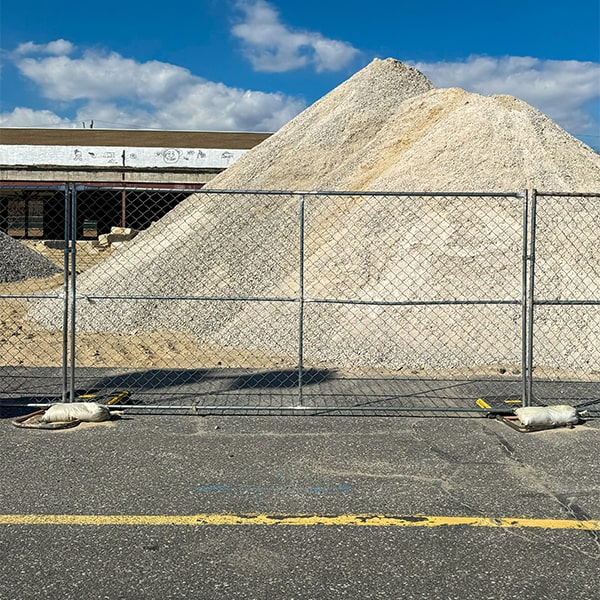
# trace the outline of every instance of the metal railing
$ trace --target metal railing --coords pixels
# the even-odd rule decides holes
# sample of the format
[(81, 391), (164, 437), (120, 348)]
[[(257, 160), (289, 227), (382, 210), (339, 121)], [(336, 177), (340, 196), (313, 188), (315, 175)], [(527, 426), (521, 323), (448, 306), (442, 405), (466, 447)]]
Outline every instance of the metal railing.
[[(587, 363), (563, 350), (567, 339), (544, 325), (552, 308), (561, 319), (565, 309), (584, 312), (578, 317), (593, 344), (594, 325), (587, 323), (600, 298), (572, 292), (554, 299), (553, 285), (560, 255), (579, 266), (577, 282), (593, 280), (597, 269), (591, 250), (594, 218), (586, 220), (584, 206), (597, 206), (599, 195), (532, 193), (392, 193), (177, 190), (176, 206), (166, 190), (127, 187), (128, 213), (123, 216), (121, 187), (65, 184), (63, 242), (10, 240), (10, 249), (22, 242), (28, 250), (21, 279), (0, 282), (0, 313), (7, 325), (0, 376), (2, 401), (33, 405), (95, 393), (101, 396), (126, 389), (136, 407), (201, 411), (384, 414), (473, 412), (480, 397), (496, 407), (519, 399), (524, 405), (562, 400), (594, 407), (600, 376), (591, 353)], [(570, 254), (553, 221), (563, 219), (560, 201), (575, 203), (567, 228), (569, 245), (581, 243), (586, 259)], [(29, 276), (27, 260), (40, 255), (62, 267), (62, 275)], [(96, 223), (93, 239), (81, 237), (82, 222)], [(57, 215), (56, 206), (43, 214)]]

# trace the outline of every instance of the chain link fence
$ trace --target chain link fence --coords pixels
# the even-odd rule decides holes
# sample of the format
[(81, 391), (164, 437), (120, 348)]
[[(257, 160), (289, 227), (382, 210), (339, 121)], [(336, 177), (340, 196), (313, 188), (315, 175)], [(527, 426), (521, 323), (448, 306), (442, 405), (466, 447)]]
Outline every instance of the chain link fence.
[[(581, 211), (571, 210), (572, 225), (551, 210), (565, 199), (535, 192), (531, 203), (526, 193), (488, 194), (330, 193), (182, 190), (65, 185), (42, 203), (41, 237), (15, 233), (16, 193), (27, 190), (2, 187), (6, 218), (0, 240), (13, 255), (15, 243), (48, 260), (57, 268), (51, 275), (32, 275), (26, 268), (18, 280), (0, 282), (0, 309), (3, 325), (0, 391), (4, 402), (32, 404), (128, 390), (137, 408), (205, 412), (333, 414), (455, 413), (475, 411), (477, 397), (499, 406), (509, 399), (546, 403), (557, 399), (594, 404), (594, 358), (582, 347), (594, 342), (595, 286), (592, 256), (594, 216), (585, 217), (597, 197), (568, 197)], [(564, 245), (579, 247), (577, 285), (557, 302), (555, 285)], [(562, 353), (570, 339), (581, 341), (580, 351), (564, 362)], [(584, 336), (577, 332), (582, 319), (587, 323)], [(64, 237), (50, 240), (47, 232), (62, 233)]]
[(39, 328), (27, 318), (30, 302), (46, 301), (57, 313), (68, 314), (64, 292), (69, 278), (68, 255), (64, 252), (71, 199), (66, 185), (50, 186), (46, 184), (18, 185), (2, 184), (0, 194), (0, 400), (21, 403), (44, 402), (51, 398), (65, 399), (66, 381), (67, 337), (66, 318), (59, 328), (52, 331)]
[(598, 253), (598, 226), (600, 222), (600, 194), (586, 194), (546, 193), (533, 191), (532, 200), (532, 222), (531, 253), (533, 258), (529, 275), (529, 292), (530, 296), (528, 321), (530, 330), (528, 339), (530, 359), (529, 393), (533, 404), (573, 404), (594, 411), (600, 406), (600, 257)]

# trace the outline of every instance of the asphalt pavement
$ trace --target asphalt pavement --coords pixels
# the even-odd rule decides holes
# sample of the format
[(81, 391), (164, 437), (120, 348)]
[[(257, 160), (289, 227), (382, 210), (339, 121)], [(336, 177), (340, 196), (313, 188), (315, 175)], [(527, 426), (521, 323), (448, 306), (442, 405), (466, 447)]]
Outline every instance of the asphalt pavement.
[(199, 416), (191, 414), (143, 414), (132, 409), (109, 423), (52, 431), (15, 428), (6, 412), (0, 422), (0, 599), (169, 599), (174, 598), (365, 599), (591, 599), (597, 597), (600, 584), (600, 419), (590, 420), (573, 428), (523, 434), (495, 420), (471, 417)]

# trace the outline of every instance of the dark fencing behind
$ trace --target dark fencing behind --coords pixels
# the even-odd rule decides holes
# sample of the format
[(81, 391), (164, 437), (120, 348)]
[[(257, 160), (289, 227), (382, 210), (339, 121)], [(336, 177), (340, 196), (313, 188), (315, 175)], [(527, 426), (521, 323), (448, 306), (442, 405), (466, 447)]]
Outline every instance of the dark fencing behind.
[[(65, 184), (45, 191), (41, 214), (57, 216), (43, 220), (42, 231), (63, 232), (63, 238), (32, 238), (4, 226), (1, 253), (19, 257), (20, 275), (0, 274), (0, 313), (3, 323), (0, 393), (2, 402), (33, 405), (95, 393), (100, 396), (127, 389), (136, 407), (201, 411), (388, 414), (473, 412), (479, 397), (495, 407), (509, 402), (587, 404), (593, 411), (600, 378), (600, 363), (594, 356), (600, 314), (593, 226), (599, 196), (529, 193), (312, 193), (129, 188)], [(18, 192), (3, 186), (0, 191), (9, 215), (18, 213)], [(32, 274), (30, 262), (41, 257), (57, 269), (51, 273)]]

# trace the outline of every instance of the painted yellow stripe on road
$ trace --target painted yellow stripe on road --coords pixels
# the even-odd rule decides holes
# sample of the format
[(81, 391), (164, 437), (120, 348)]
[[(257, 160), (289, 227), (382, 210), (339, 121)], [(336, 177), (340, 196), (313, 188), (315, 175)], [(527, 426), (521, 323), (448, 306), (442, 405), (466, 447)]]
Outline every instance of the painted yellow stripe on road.
[(431, 527), (454, 526), (500, 528), (528, 528), (600, 531), (600, 520), (533, 519), (527, 518), (499, 518), (434, 516), (418, 515), (400, 516), (376, 514), (349, 514), (331, 515), (303, 514), (293, 515), (260, 513), (256, 514), (220, 514), (177, 515), (87, 515), (11, 514), (0, 515), (0, 525), (72, 525), (95, 526), (118, 525), (143, 526), (254, 525), (304, 526), (356, 526), (379, 527)]

